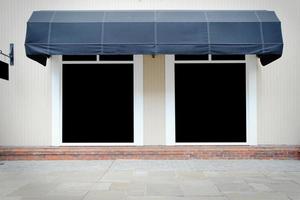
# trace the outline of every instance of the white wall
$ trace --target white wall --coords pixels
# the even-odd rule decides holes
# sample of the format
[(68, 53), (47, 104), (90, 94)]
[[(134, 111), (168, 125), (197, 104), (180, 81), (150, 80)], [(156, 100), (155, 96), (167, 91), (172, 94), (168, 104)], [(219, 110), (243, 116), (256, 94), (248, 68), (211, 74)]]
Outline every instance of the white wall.
[(165, 69), (164, 65), (165, 65), (164, 55), (158, 55), (153, 58), (151, 55), (145, 55), (144, 58), (144, 145), (165, 145), (165, 122), (166, 124), (165, 117)]
[(300, 77), (299, 55), (300, 49), (300, 2), (295, 0), (192, 0), (89, 0), (0, 0), (0, 49), (8, 52), (9, 43), (15, 43), (16, 51), (15, 66), (10, 68), (10, 81), (0, 80), (0, 145), (51, 145), (51, 94), (50, 71), (49, 67), (43, 67), (25, 57), (24, 45), (26, 22), (33, 10), (96, 9), (262, 9), (275, 10), (282, 22), (285, 46), (283, 58), (265, 67), (259, 67), (258, 78), (258, 136), (259, 144), (300, 144)]

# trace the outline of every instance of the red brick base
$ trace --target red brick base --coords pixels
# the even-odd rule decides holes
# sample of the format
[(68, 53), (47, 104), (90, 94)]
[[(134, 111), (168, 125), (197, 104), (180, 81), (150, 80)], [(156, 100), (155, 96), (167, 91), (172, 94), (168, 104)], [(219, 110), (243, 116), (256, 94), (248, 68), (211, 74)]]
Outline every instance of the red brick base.
[(145, 146), (141, 147), (0, 147), (0, 160), (103, 160), (126, 159), (151, 159), (155, 160), (166, 159), (170, 160), (175, 159), (255, 159), (261, 159), (288, 160), (286, 159), (300, 160), (300, 146)]

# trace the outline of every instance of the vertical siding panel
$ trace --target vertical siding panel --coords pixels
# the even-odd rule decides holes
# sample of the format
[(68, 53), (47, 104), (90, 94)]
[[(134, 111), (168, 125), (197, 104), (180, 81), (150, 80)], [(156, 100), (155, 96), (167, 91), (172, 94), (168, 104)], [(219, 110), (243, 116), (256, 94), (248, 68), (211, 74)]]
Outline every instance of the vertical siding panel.
[(164, 73), (165, 69), (164, 64), (164, 56), (162, 55), (156, 56), (153, 58), (149, 55), (144, 56), (144, 145), (165, 145), (165, 78)]

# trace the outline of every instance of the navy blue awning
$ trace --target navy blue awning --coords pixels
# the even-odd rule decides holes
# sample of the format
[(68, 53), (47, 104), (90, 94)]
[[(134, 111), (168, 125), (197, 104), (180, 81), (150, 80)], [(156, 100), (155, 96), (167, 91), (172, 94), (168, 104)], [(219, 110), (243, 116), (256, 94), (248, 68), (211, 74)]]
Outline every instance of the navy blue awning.
[(27, 30), (25, 46), (26, 50), (26, 55), (30, 58), (46, 66), (46, 59), (52, 55), (75, 55), (128, 54), (218, 54), (226, 55), (239, 54), (252, 54), (257, 55), (260, 59), (262, 64), (265, 65), (281, 57), (283, 48), (283, 43), (281, 29), (281, 23), (273, 11), (203, 11), (191, 10), (187, 11), (177, 10), (158, 10), (156, 11), (147, 11), (34, 11), (27, 24)]

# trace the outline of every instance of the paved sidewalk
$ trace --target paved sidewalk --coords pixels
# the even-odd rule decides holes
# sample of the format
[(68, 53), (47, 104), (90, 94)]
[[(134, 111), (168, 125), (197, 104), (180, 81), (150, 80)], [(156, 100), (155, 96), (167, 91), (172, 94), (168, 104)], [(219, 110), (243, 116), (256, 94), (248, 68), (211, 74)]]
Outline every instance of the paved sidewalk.
[(134, 160), (117, 160), (115, 161), (2, 161), (3, 165), (0, 165), (0, 200), (166, 200), (270, 200), (300, 200), (300, 161), (232, 160), (186, 160), (180, 161), (168, 160), (164, 161)]

